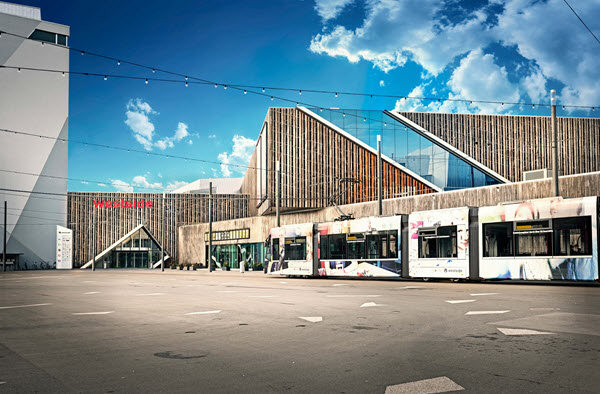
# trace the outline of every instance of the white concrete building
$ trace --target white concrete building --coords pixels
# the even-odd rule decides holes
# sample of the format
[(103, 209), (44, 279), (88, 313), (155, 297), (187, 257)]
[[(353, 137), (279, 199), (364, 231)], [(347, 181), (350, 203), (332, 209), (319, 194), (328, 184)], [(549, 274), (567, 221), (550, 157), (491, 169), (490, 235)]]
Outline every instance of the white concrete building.
[[(68, 227), (66, 222), (67, 198), (68, 143), (60, 140), (68, 138), (68, 110), (69, 74), (34, 71), (26, 68), (69, 70), (69, 51), (67, 47), (70, 27), (41, 20), (40, 8), (0, 2), (0, 103), (0, 129), (40, 135), (35, 137), (0, 131), (0, 208), (0, 212), (4, 213), (4, 200), (8, 203), (7, 254), (20, 254), (20, 268), (53, 267), (56, 259), (56, 237), (57, 225)], [(37, 174), (66, 178), (60, 179), (36, 176)], [(3, 231), (4, 220), (0, 220), (0, 231)]]

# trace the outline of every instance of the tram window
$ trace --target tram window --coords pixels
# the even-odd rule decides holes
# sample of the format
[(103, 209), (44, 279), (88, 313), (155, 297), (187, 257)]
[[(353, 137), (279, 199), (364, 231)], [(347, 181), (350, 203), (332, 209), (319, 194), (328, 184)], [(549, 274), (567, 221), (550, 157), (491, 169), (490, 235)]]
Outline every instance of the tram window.
[(306, 260), (306, 237), (298, 237), (294, 238), (285, 238), (285, 260)]
[(484, 257), (502, 257), (513, 256), (513, 222), (504, 222), (502, 223), (489, 223), (483, 225), (484, 241)]
[(380, 245), (381, 243), (379, 234), (370, 234), (366, 236), (366, 245), (367, 259), (376, 259), (380, 258)]
[(393, 230), (389, 232), (389, 250), (388, 257), (391, 258), (397, 258), (398, 256), (398, 232), (397, 230)]
[(320, 245), (319, 243), (320, 251), (320, 259), (327, 259), (327, 252), (328, 240), (328, 236), (326, 235), (320, 235)]
[(363, 234), (349, 234), (347, 238), (347, 245), (348, 259), (361, 259), (365, 258), (365, 240)]
[(328, 238), (329, 242), (328, 243), (328, 247), (329, 251), (328, 258), (333, 260), (334, 259), (346, 259), (346, 234), (337, 234), (335, 235), (330, 235)]
[(591, 216), (581, 217), (553, 219), (554, 231), (554, 256), (560, 256), (585, 255), (591, 255), (591, 235), (592, 231), (591, 220)]
[(279, 239), (277, 238), (272, 240), (272, 256), (274, 261), (278, 261), (280, 258)]
[(514, 228), (516, 256), (548, 256), (552, 255), (552, 231), (549, 220), (542, 220), (540, 221), (515, 222), (515, 230)]
[(418, 234), (419, 246), (419, 258), (448, 258), (457, 257), (457, 226), (444, 226), (434, 229), (420, 230)]

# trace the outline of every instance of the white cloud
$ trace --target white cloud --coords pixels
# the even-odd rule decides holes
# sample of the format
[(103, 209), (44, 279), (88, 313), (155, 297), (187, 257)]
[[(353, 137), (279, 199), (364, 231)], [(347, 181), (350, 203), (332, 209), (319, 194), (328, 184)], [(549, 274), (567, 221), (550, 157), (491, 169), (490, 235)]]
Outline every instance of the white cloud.
[(188, 142), (188, 144), (192, 145), (193, 143), (194, 142), (190, 139)]
[(331, 19), (335, 19), (341, 12), (345, 7), (355, 0), (316, 0), (315, 9), (324, 22)]
[(256, 141), (239, 135), (235, 135), (232, 140), (233, 142), (233, 147), (231, 153), (224, 152), (218, 155), (218, 159), (221, 163), (221, 171), (224, 177), (228, 177), (232, 175), (232, 172), (237, 172), (241, 174), (244, 174), (249, 162), (256, 143)]
[(176, 181), (168, 183), (165, 189), (165, 192), (170, 192), (172, 191), (180, 188), (187, 185), (188, 183), (189, 182), (181, 181)]
[(385, 82), (384, 80), (380, 80), (379, 85), (381, 87), (385, 87)]
[(111, 184), (116, 190), (123, 192), (133, 192), (133, 188), (129, 183), (119, 180), (113, 180), (112, 179)]
[(99, 183), (98, 186), (103, 187), (107, 187), (107, 185), (103, 183)]
[[(600, 102), (600, 53), (596, 42), (561, 0), (508, 0), (504, 2), (493, 0), (478, 9), (468, 11), (464, 5), (454, 1), (444, 2), (433, 0), (368, 0), (365, 6), (365, 16), (359, 28), (350, 29), (340, 25), (325, 29), (311, 39), (310, 50), (315, 53), (345, 58), (353, 64), (365, 59), (386, 73), (403, 66), (408, 61), (413, 61), (424, 68), (423, 78), (437, 77), (448, 68), (452, 76), (447, 86), (453, 89), (450, 94), (471, 99), (500, 100), (514, 98), (518, 101), (548, 101), (548, 80), (554, 79), (566, 85), (559, 94), (559, 103), (589, 105)], [(600, 18), (592, 17), (600, 14), (600, 1), (582, 1), (577, 4), (577, 10), (584, 18), (592, 31), (600, 31)], [(515, 51), (526, 59), (508, 79), (506, 67), (518, 61), (511, 55), (493, 59), (486, 58), (494, 46), (502, 49), (496, 53)], [(317, 11), (325, 21), (336, 17), (343, 7), (338, 12), (335, 1), (326, 1)], [(462, 20), (450, 22), (448, 10), (443, 7), (458, 7), (463, 11)], [(486, 112), (507, 109), (493, 105), (482, 105), (473, 109)], [(466, 93), (472, 93), (476, 84), (493, 88), (488, 91), (481, 87), (475, 96), (466, 97)], [(475, 69), (475, 64), (481, 65), (493, 74), (488, 75)], [(428, 107), (436, 107), (435, 103), (420, 103)], [(464, 61), (466, 54), (468, 61), (457, 63), (458, 58)], [(474, 71), (468, 79), (466, 71)], [(495, 11), (494, 17), (488, 18)]]
[(154, 124), (150, 120), (149, 115), (153, 114), (157, 114), (148, 103), (138, 99), (130, 99), (126, 107), (126, 118), (125, 123), (133, 131), (135, 139), (149, 152), (154, 146), (161, 150), (174, 147), (174, 143), (182, 140), (190, 135), (187, 123), (179, 122), (173, 136), (171, 137), (165, 137), (154, 142), (155, 130)]
[(151, 150), (151, 142), (153, 138), (155, 128), (152, 122), (150, 122), (149, 115), (155, 113), (152, 109), (149, 104), (138, 99), (128, 101), (127, 107), (125, 124), (133, 131), (135, 137), (147, 150)]
[(147, 181), (145, 176), (138, 175), (140, 176), (135, 176), (133, 179), (133, 184), (136, 186), (141, 187), (147, 189), (158, 189), (162, 188), (162, 183), (159, 182), (151, 183)]
[[(452, 89), (460, 98), (476, 100), (488, 100), (491, 98), (498, 101), (515, 102), (519, 101), (519, 93), (518, 86), (509, 81), (505, 67), (498, 66), (495, 62), (494, 56), (489, 54), (484, 54), (480, 49), (470, 52), (468, 56), (461, 60), (460, 64), (454, 71), (448, 83)], [(508, 108), (509, 105), (478, 103), (473, 103), (473, 105), (479, 108), (480, 112), (487, 113), (499, 112)]]
[(89, 182), (85, 181), (81, 181), (82, 184), (89, 184)]
[(215, 139), (216, 138), (216, 134), (212, 134), (207, 137), (210, 139)]
[(212, 173), (214, 178), (218, 177), (218, 173), (217, 169), (213, 168), (211, 168)]
[(162, 178), (162, 174), (160, 173), (159, 173), (156, 175), (160, 178)]

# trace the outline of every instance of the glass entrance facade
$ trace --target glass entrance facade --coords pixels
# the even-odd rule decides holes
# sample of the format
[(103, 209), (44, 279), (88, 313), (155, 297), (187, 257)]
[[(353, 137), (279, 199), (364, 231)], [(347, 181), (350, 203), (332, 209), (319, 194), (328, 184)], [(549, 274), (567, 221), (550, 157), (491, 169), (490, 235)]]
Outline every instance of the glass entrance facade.
[(382, 111), (370, 110), (346, 110), (340, 109), (332, 110), (311, 108), (310, 110), (375, 149), (377, 148), (377, 135), (381, 135), (381, 145), (382, 153), (398, 163), (446, 191), (498, 184), (502, 182), (485, 173), (449, 150), (425, 137), (421, 134)]
[(213, 262), (217, 268), (221, 268), (225, 266), (225, 263), (231, 269), (239, 269), (242, 262), (245, 264), (245, 270), (262, 270), (265, 256), (265, 246), (261, 243), (245, 243), (242, 244), (213, 245)]
[(96, 268), (151, 268), (154, 263), (160, 261), (160, 246), (156, 244), (143, 227), (137, 231), (126, 239), (121, 242), (108, 253), (97, 260), (96, 264)]

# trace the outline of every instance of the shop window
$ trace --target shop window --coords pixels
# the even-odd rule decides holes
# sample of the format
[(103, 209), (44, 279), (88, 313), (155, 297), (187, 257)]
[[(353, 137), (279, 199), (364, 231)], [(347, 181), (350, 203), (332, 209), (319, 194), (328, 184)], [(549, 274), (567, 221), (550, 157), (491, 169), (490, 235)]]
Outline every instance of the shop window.
[(296, 260), (306, 260), (306, 237), (297, 237), (293, 238), (285, 238), (285, 259), (289, 261)]
[(515, 240), (516, 256), (550, 256), (552, 253), (552, 230), (550, 220), (539, 220), (537, 221), (515, 222), (514, 230)]
[(488, 223), (483, 225), (484, 243), (483, 247), (484, 249), (484, 257), (506, 257), (513, 256), (513, 222), (505, 222), (501, 223)]
[(591, 237), (592, 233), (591, 216), (581, 217), (553, 219), (554, 231), (554, 256), (567, 256), (588, 255), (592, 255), (591, 246)]

